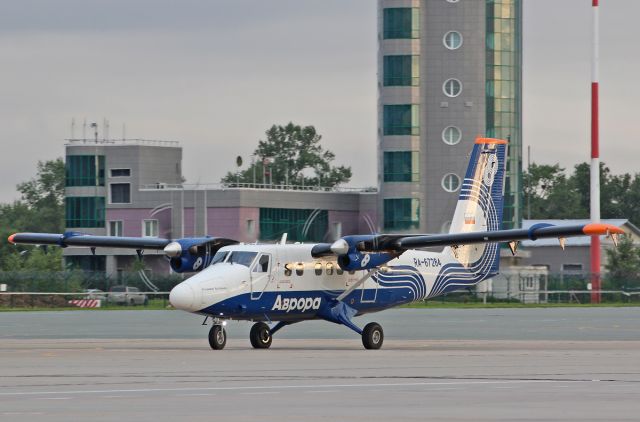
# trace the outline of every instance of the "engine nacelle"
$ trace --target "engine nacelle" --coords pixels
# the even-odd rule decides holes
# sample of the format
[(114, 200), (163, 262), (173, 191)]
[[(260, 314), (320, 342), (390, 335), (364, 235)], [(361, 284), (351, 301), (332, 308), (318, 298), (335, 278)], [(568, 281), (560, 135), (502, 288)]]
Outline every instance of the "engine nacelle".
[(217, 251), (224, 246), (239, 243), (236, 241), (222, 238), (204, 237), (198, 238), (185, 238), (176, 240), (167, 245), (164, 249), (165, 253), (170, 260), (170, 265), (173, 271), (177, 273), (190, 272), (198, 272), (207, 267), (211, 262)]
[(356, 246), (362, 242), (370, 241), (374, 235), (360, 235), (358, 236), (347, 236), (343, 237), (334, 243), (331, 248), (338, 256), (337, 260), (339, 267), (345, 271), (370, 270), (377, 267), (397, 257), (397, 254), (385, 252), (361, 252)]

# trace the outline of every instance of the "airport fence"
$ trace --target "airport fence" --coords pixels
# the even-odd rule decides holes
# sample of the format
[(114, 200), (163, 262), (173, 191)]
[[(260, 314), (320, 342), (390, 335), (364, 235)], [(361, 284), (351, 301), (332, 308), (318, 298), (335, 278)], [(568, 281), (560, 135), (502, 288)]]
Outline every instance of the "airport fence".
[[(164, 275), (145, 272), (121, 272), (111, 277), (100, 271), (69, 270), (57, 272), (21, 271), (0, 272), (0, 309), (21, 308), (55, 308), (92, 306), (96, 302), (71, 302), (76, 301), (100, 301), (100, 308), (132, 306), (162, 309), (169, 307), (168, 292), (186, 277), (179, 274)], [(513, 273), (504, 272), (499, 276), (468, 289), (449, 293), (431, 299), (426, 303), (488, 303), (545, 304), (591, 304), (591, 278), (589, 274)], [(600, 294), (602, 304), (640, 304), (640, 280), (632, 277), (622, 280), (611, 279), (605, 275), (602, 279)], [(120, 292), (110, 292), (123, 286), (139, 290), (125, 294), (126, 300), (122, 300)], [(144, 295), (146, 301), (140, 299), (137, 295)]]
[[(128, 306), (143, 306), (148, 308), (163, 309), (169, 306), (168, 292), (185, 278), (178, 274), (165, 275), (155, 274), (144, 271), (120, 272), (113, 276), (108, 276), (102, 271), (69, 270), (56, 272), (44, 271), (0, 271), (0, 309), (21, 308), (107, 307)], [(122, 287), (127, 287), (123, 293)]]
[[(430, 300), (432, 302), (481, 303), (510, 303), (533, 304), (590, 304), (594, 292), (592, 283), (593, 279), (589, 273), (549, 273), (545, 271), (523, 271), (511, 272), (505, 271), (498, 276), (483, 282), (471, 288), (446, 294)], [(640, 304), (640, 277), (629, 277), (622, 279), (616, 279), (605, 275), (601, 277), (600, 296), (600, 303), (609, 304)]]

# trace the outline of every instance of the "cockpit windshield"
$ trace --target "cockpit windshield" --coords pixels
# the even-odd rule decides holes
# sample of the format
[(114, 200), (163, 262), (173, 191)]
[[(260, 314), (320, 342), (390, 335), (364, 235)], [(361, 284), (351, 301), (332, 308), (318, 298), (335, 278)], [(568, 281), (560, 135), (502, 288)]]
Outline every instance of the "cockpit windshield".
[(249, 267), (253, 261), (257, 254), (257, 252), (241, 251), (232, 251), (229, 258), (227, 261), (228, 263), (244, 265), (244, 266)]
[(227, 251), (223, 251), (221, 252), (216, 252), (209, 265), (211, 266), (224, 261), (227, 256), (228, 256), (229, 252)]

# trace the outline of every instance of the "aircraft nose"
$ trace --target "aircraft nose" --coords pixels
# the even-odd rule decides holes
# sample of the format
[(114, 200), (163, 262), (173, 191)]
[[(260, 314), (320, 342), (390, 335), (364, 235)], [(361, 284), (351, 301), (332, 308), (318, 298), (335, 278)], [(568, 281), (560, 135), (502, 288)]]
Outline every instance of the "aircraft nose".
[(169, 300), (172, 306), (176, 307), (175, 308), (187, 311), (191, 311), (194, 304), (195, 299), (195, 295), (192, 287), (188, 284), (183, 282), (174, 287), (170, 292)]

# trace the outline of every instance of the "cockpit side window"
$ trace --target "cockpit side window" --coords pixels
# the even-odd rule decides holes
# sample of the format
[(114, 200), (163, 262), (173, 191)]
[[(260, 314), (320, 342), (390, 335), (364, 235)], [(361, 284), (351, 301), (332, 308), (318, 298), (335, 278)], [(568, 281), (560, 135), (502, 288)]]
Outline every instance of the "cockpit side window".
[(230, 252), (226, 251), (220, 252), (220, 251), (215, 254), (210, 263), (210, 266), (214, 265), (218, 263), (224, 262), (229, 253)]
[(253, 267), (253, 272), (263, 273), (267, 273), (269, 269), (269, 267), (270, 255), (266, 254), (264, 254), (259, 257), (257, 264)]
[(243, 266), (249, 267), (255, 258), (258, 252), (240, 251), (232, 251), (227, 261), (227, 263), (245, 265)]

